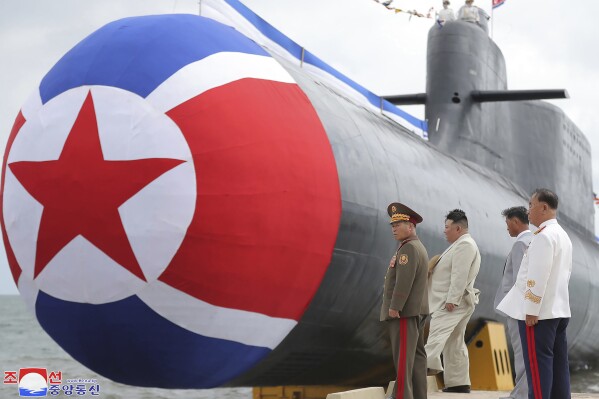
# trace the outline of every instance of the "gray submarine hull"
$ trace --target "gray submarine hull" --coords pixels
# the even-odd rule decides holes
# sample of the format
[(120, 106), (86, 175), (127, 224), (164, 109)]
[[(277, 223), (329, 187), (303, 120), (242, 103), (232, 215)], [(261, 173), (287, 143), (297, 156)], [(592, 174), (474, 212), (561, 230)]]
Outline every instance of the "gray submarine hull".
[(383, 115), (354, 102), (333, 87), (304, 71), (302, 67), (273, 55), (295, 79), (311, 101), (325, 128), (336, 159), (342, 197), (342, 215), (332, 260), (319, 289), (299, 323), (279, 346), (254, 368), (230, 382), (230, 386), (313, 384), (340, 384), (355, 385), (385, 383), (393, 378), (394, 373), (385, 323), (378, 320), (386, 266), (397, 245), (391, 236), (386, 208), (391, 201), (402, 201), (425, 217), (416, 231), (431, 256), (440, 253), (448, 246), (443, 235), (444, 217), (449, 210), (460, 207), (468, 214), (471, 234), (481, 249), (482, 263), (475, 287), (481, 290), (480, 302), (472, 318), (503, 320), (493, 309), (493, 298), (501, 280), (504, 262), (513, 242), (507, 233), (501, 211), (510, 206), (527, 205), (529, 193), (539, 186), (555, 190), (560, 197), (559, 223), (566, 229), (573, 243), (574, 263), (570, 284), (571, 318), (568, 335), (571, 363), (587, 362), (599, 348), (599, 246), (594, 240), (590, 174), (591, 167), (589, 143), (578, 129), (559, 108), (540, 101), (501, 102), (482, 103), (472, 99), (471, 92), (478, 90), (505, 90), (507, 86), (503, 56), (484, 30), (472, 24), (456, 22), (431, 28), (429, 36), (426, 107), (430, 138), (427, 142)]

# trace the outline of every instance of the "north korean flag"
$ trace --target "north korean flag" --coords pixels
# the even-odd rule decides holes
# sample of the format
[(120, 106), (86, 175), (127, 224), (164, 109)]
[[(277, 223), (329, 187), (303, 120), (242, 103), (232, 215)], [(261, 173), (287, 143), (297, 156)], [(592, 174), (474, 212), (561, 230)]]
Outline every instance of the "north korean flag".
[(218, 386), (248, 370), (277, 346), (297, 323), (315, 293), (331, 259), (341, 211), (340, 189), (331, 144), (311, 103), (287, 71), (256, 44), (233, 29), (209, 19), (191, 15), (164, 15), (129, 18), (108, 24), (81, 41), (51, 69), (18, 115), (9, 139), (2, 174), (2, 231), (11, 269), (20, 291), (49, 335), (77, 360), (104, 376), (125, 384), (171, 388), (201, 388)]
[(496, 8), (504, 4), (505, 2), (505, 0), (492, 0), (492, 8)]

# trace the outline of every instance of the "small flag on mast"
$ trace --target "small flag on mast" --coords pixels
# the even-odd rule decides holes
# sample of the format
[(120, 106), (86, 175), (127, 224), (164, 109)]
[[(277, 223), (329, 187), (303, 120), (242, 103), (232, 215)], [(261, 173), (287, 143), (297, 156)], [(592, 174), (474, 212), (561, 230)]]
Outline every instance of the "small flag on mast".
[(505, 2), (505, 0), (492, 0), (492, 7), (493, 9), (498, 7), (504, 4)]

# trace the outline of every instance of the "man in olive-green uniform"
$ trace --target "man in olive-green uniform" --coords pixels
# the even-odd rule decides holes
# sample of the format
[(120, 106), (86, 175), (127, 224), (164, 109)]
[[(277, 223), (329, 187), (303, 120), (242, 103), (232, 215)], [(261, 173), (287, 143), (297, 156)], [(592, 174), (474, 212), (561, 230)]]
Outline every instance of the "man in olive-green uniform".
[(388, 206), (388, 213), (391, 218), (390, 222), (394, 238), (401, 243), (398, 249), (392, 258), (385, 277), (383, 303), (381, 309), (380, 320), (388, 324), (393, 354), (397, 375), (395, 386), (391, 398), (402, 399), (423, 399), (427, 397), (427, 364), (423, 333), (425, 319), (428, 314), (428, 296), (427, 291), (428, 269), (428, 253), (416, 234), (416, 225), (423, 220), (421, 216), (406, 206), (400, 203), (393, 203)]

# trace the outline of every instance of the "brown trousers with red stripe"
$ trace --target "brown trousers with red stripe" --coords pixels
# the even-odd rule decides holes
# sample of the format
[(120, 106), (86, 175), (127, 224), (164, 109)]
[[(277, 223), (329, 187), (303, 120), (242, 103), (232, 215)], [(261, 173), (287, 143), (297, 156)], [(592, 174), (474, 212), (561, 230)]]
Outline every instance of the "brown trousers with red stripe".
[(424, 348), (424, 328), (426, 316), (417, 316), (397, 319), (388, 321), (393, 357), (396, 370), (396, 381), (393, 392), (393, 397), (400, 399), (423, 399), (427, 398), (427, 388), (426, 371), (427, 365), (426, 356), (426, 352)]

